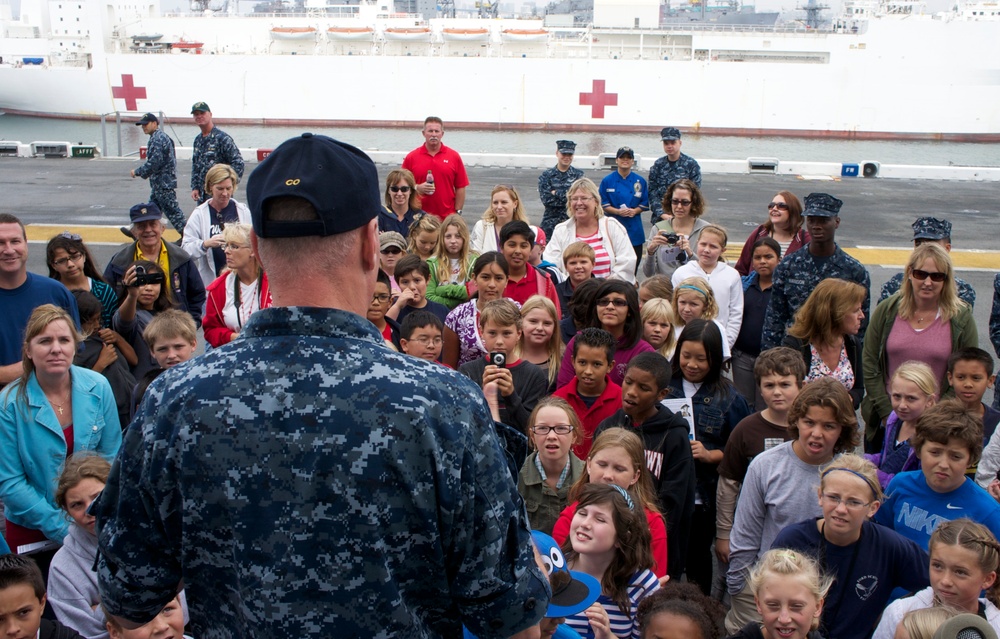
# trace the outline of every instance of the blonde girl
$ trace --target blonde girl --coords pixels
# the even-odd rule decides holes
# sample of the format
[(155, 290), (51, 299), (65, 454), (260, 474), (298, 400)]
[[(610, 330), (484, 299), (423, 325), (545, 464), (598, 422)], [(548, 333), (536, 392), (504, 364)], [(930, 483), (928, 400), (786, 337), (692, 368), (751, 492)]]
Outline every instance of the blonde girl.
[(521, 469), (518, 478), (518, 490), (524, 500), (531, 528), (550, 534), (560, 514), (567, 506), (571, 489), (584, 474), (585, 465), (572, 451), (572, 447), (582, 439), (582, 429), (578, 417), (566, 400), (553, 396), (548, 396), (539, 401), (529, 417), (528, 426), (529, 445), (532, 450)]
[(899, 365), (890, 382), (890, 398), (893, 410), (887, 420), (883, 445), (879, 453), (868, 454), (864, 457), (877, 466), (880, 485), (884, 490), (895, 475), (902, 472), (920, 469), (920, 463), (915, 450), (911, 447), (911, 441), (916, 431), (916, 423), (925, 410), (934, 405), (938, 397), (938, 384), (933, 372), (926, 364), (916, 361), (909, 361)]
[(826, 596), (832, 584), (832, 578), (822, 574), (816, 562), (804, 553), (786, 549), (775, 549), (767, 552), (761, 557), (751, 571), (748, 584), (754, 596), (755, 604), (763, 622), (752, 621), (730, 637), (741, 639), (802, 639), (818, 637), (814, 632), (819, 624)]
[(730, 348), (735, 344), (743, 320), (743, 286), (740, 274), (733, 268), (725, 263), (723, 255), (727, 246), (728, 238), (726, 231), (718, 225), (707, 225), (700, 233), (695, 249), (696, 259), (690, 261), (676, 270), (670, 279), (675, 288), (687, 277), (703, 277), (712, 288), (718, 310), (718, 319), (725, 328), (724, 336)]
[[(712, 287), (704, 277), (695, 276), (682, 280), (675, 286), (673, 299), (671, 305), (674, 315), (674, 322), (673, 326), (675, 342), (685, 325), (693, 319), (701, 319), (714, 321), (725, 337), (726, 333), (725, 326), (718, 320), (719, 310)], [(723, 361), (729, 361), (731, 354), (728, 339), (723, 339)]]
[(425, 214), (418, 219), (410, 226), (407, 250), (408, 254), (420, 256), (421, 260), (426, 261), (431, 258), (437, 245), (442, 222), (436, 216)]
[(553, 391), (565, 348), (560, 333), (560, 318), (553, 302), (545, 296), (535, 295), (528, 299), (521, 308), (522, 325), (521, 354), (522, 358), (539, 367), (546, 373), (550, 392)]
[(471, 251), (469, 230), (465, 220), (459, 214), (451, 214), (442, 222), (439, 236), (434, 255), (427, 260), (430, 276), (427, 287), (426, 298), (430, 300), (444, 305), (451, 309), (468, 300), (467, 282), (471, 279), (471, 275), (477, 254)]
[(566, 624), (581, 635), (604, 639), (638, 636), (637, 606), (645, 597), (659, 589), (658, 579), (651, 569), (653, 561), (650, 551), (650, 533), (641, 509), (626, 490), (615, 484), (590, 484), (583, 487), (571, 522), (569, 539), (562, 545), (568, 568), (591, 575), (601, 583), (601, 594), (595, 605), (582, 612), (566, 617)]
[[(996, 607), (1000, 598), (997, 583), (997, 570), (1000, 565), (1000, 545), (987, 527), (968, 518), (962, 518), (940, 523), (931, 536), (929, 544), (930, 554), (929, 587), (909, 597), (895, 601), (886, 608), (872, 639), (892, 639), (899, 622), (908, 611), (943, 604), (951, 606), (961, 611), (982, 615), (993, 629), (1000, 631), (1000, 610)], [(980, 598), (980, 593), (985, 590), (986, 598)]]
[(674, 330), (675, 317), (671, 304), (667, 299), (659, 298), (653, 298), (643, 305), (640, 313), (643, 324), (643, 338), (659, 353), (668, 359), (672, 358), (676, 341)]
[[(654, 560), (653, 571), (659, 578), (667, 574), (667, 534), (664, 519), (657, 506), (657, 497), (651, 476), (646, 468), (644, 444), (640, 436), (623, 428), (609, 428), (595, 439), (587, 458), (585, 472), (578, 479), (570, 491), (570, 499), (575, 501), (584, 488), (591, 483), (615, 484), (628, 491), (632, 498), (645, 514), (651, 535), (650, 548)], [(552, 536), (559, 544), (564, 544), (569, 535), (570, 525), (576, 509), (574, 503), (563, 510), (553, 529)]]

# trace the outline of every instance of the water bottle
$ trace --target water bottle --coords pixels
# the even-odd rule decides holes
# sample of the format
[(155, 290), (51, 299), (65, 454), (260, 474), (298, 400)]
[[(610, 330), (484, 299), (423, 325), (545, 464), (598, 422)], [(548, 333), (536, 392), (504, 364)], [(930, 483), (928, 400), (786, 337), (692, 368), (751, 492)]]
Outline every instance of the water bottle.
[(428, 170), (426, 178), (425, 183), (430, 186), (430, 190), (428, 194), (433, 194), (435, 190), (434, 187), (434, 177), (431, 170)]

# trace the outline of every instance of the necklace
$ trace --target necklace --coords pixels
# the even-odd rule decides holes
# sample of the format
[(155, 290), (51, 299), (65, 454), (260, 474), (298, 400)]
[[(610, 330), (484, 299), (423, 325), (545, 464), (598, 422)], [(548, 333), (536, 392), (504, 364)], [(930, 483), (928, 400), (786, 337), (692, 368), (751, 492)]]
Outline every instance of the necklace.
[(63, 404), (58, 404), (50, 399), (50, 403), (56, 407), (60, 416), (64, 414)]
[(914, 312), (914, 318), (918, 324), (920, 324), (926, 321), (931, 318), (936, 318), (938, 313), (938, 309), (934, 309), (930, 317), (927, 316), (921, 317)]

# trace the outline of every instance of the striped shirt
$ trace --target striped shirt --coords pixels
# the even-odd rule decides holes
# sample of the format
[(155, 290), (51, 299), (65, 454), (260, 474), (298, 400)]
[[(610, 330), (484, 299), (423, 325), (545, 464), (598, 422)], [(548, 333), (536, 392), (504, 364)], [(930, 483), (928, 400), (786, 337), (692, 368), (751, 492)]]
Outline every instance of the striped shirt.
[(106, 283), (89, 278), (92, 293), (96, 296), (101, 303), (102, 307), (102, 311), (101, 328), (111, 328), (112, 317), (120, 304), (117, 296), (112, 287)]
[[(611, 633), (620, 639), (640, 639), (639, 628), (635, 615), (639, 602), (647, 596), (659, 589), (659, 583), (655, 574), (650, 569), (644, 569), (634, 575), (629, 584), (627, 590), (630, 607), (626, 614), (622, 612), (618, 605), (609, 597), (602, 593), (597, 601), (603, 606), (609, 617)], [(582, 612), (575, 615), (567, 617), (565, 623), (585, 639), (591, 638), (595, 636), (584, 612)]]
[(599, 231), (588, 237), (577, 236), (575, 240), (587, 243), (595, 251), (595, 262), (593, 270), (593, 276), (599, 278), (607, 278), (611, 272), (611, 258), (604, 245), (603, 239)]

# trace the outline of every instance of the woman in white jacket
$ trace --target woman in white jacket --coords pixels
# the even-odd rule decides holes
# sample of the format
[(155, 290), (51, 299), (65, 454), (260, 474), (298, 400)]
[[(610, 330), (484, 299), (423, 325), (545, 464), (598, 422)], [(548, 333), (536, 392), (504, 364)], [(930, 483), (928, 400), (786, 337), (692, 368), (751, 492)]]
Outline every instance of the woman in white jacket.
[(226, 224), (236, 222), (251, 224), (250, 209), (244, 204), (233, 199), (239, 179), (238, 175), (228, 164), (216, 164), (209, 169), (206, 175), (205, 190), (211, 197), (193, 211), (184, 228), (182, 247), (193, 259), (204, 283), (212, 283), (226, 269), (226, 258), (222, 248), (223, 244), (222, 231)]
[(543, 254), (543, 259), (558, 266), (562, 272), (566, 273), (562, 258), (562, 251), (573, 242), (583, 241), (594, 249), (596, 256), (593, 273), (595, 277), (612, 277), (634, 283), (636, 256), (627, 232), (621, 223), (605, 216), (600, 205), (600, 196), (597, 186), (589, 178), (581, 178), (572, 184), (567, 192), (567, 204), (569, 219), (556, 226)]
[(502, 252), (502, 248), (499, 244), (499, 232), (505, 224), (515, 220), (530, 223), (522, 200), (514, 187), (507, 185), (497, 185), (492, 190), (490, 207), (485, 211), (481, 220), (477, 221), (470, 235), (470, 250), (480, 255), (490, 251)]

